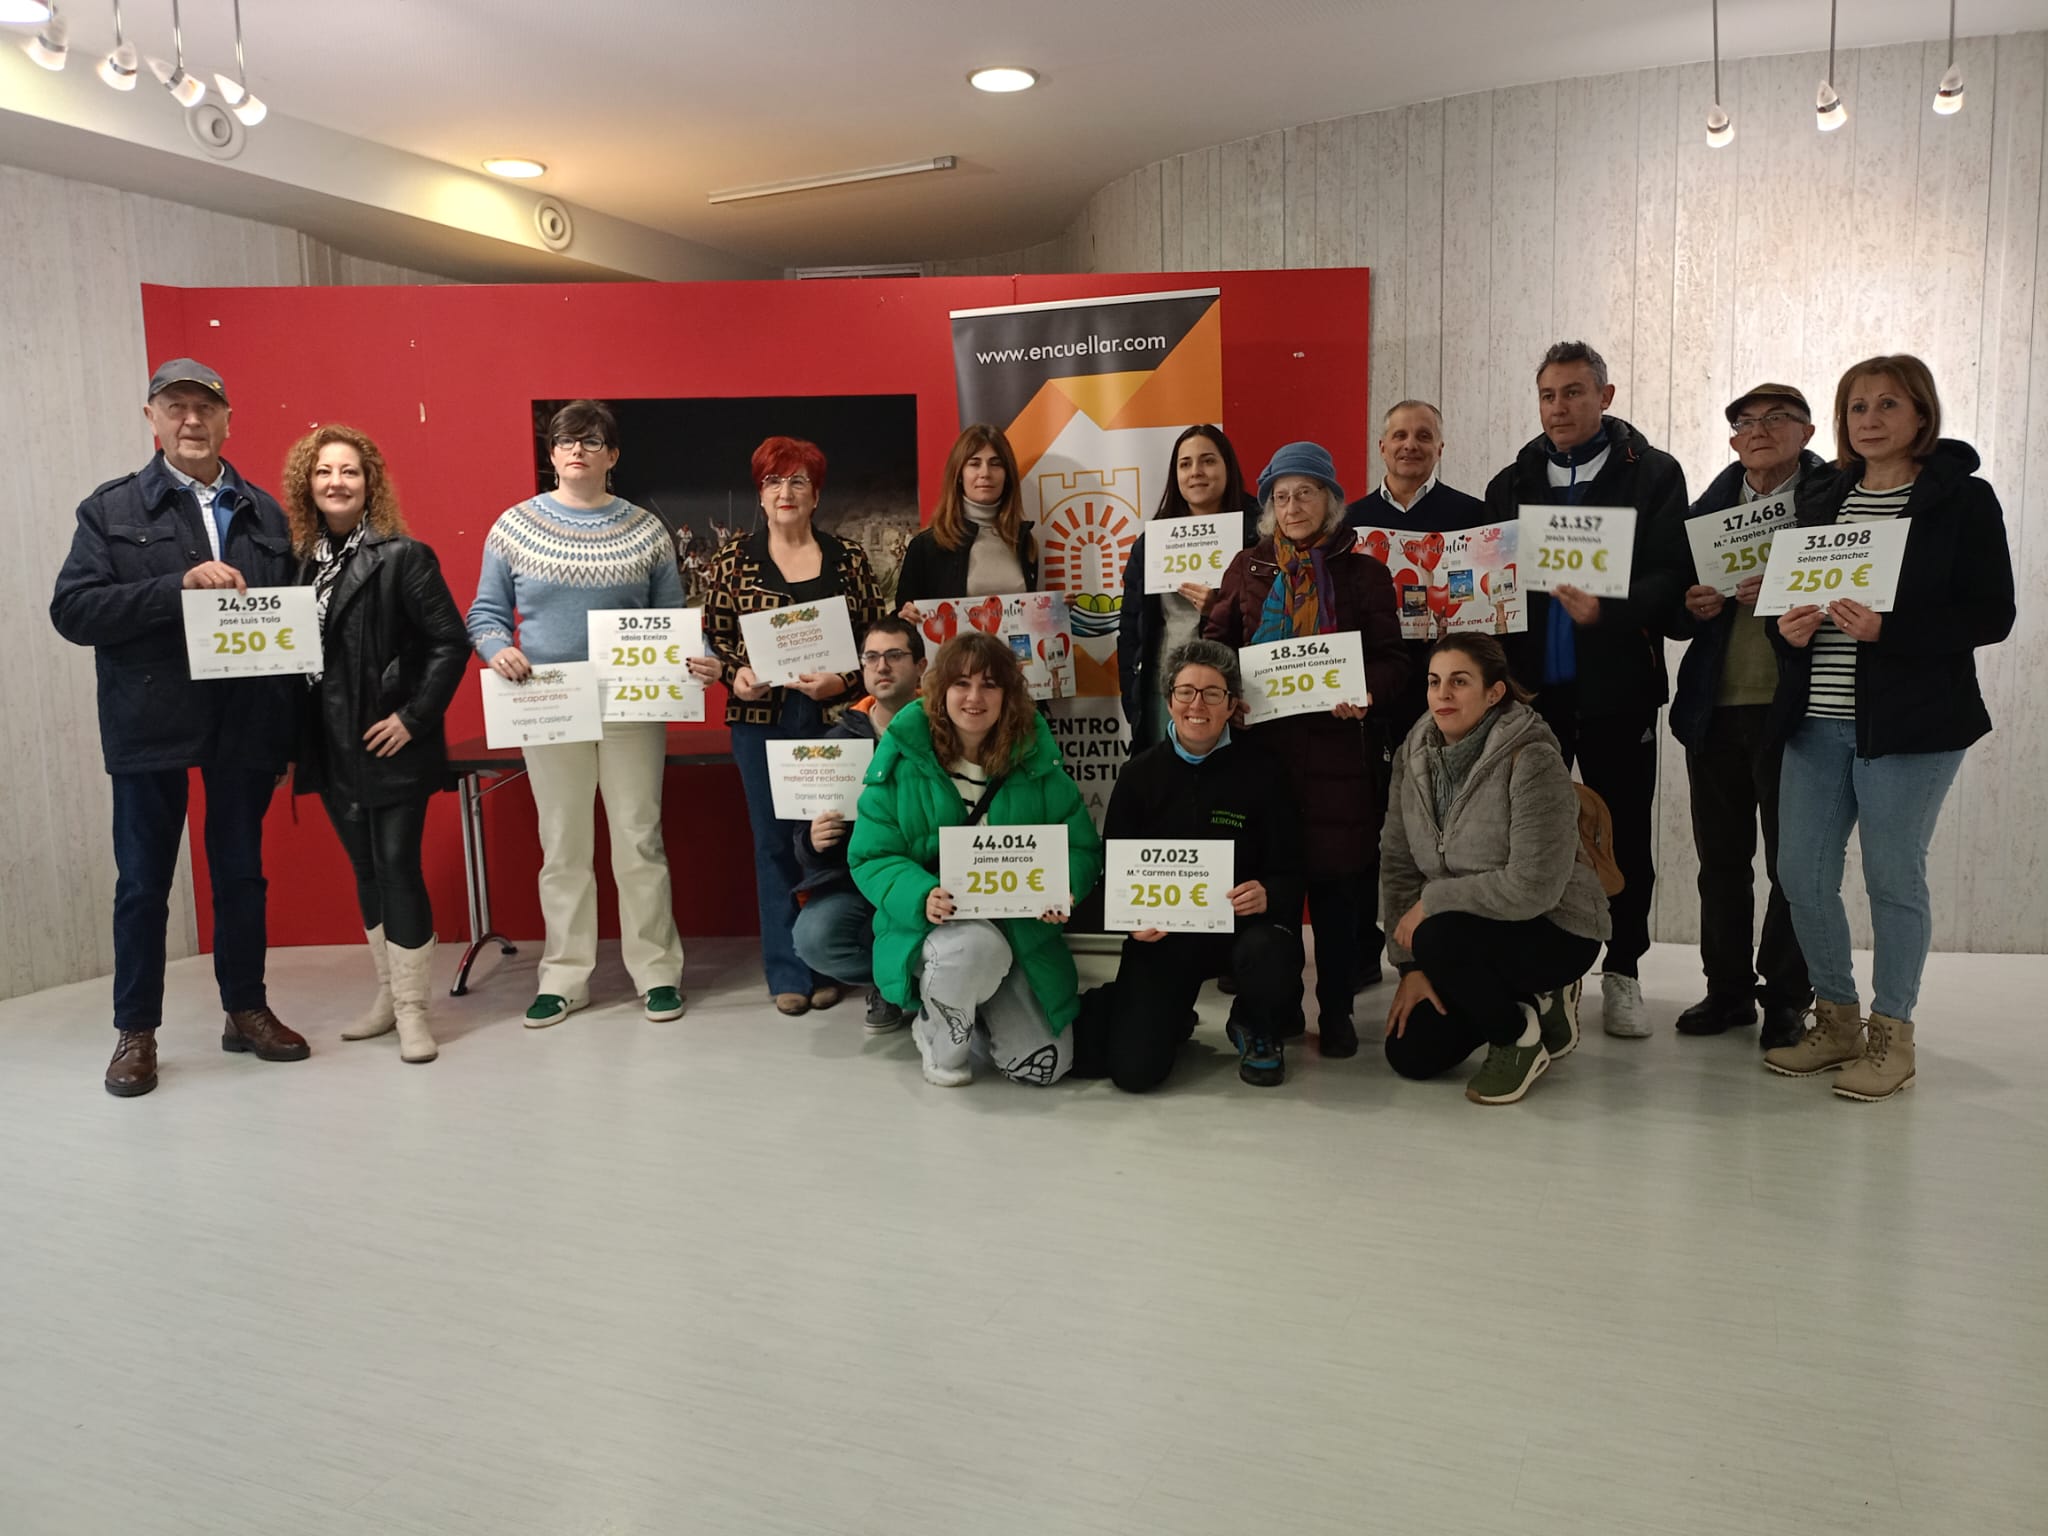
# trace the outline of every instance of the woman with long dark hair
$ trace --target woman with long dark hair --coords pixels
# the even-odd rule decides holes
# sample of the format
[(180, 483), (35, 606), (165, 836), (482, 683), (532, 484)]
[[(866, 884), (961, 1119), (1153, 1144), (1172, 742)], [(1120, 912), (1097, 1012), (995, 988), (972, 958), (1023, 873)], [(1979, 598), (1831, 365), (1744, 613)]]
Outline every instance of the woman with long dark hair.
[(1020, 477), (1013, 449), (999, 427), (975, 422), (962, 430), (948, 456), (941, 494), (929, 525), (910, 539), (899, 568), (895, 596), (898, 614), (915, 624), (924, 618), (920, 604), (949, 598), (1013, 594), (1037, 590), (1037, 547), (1031, 524), (1024, 521)]

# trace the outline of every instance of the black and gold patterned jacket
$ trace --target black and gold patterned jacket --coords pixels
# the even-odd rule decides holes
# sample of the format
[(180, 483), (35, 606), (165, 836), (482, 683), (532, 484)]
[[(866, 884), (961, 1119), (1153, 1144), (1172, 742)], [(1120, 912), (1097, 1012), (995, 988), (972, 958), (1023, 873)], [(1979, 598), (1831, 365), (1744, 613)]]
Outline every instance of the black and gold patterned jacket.
[[(729, 689), (737, 670), (748, 663), (739, 615), (787, 606), (790, 598), (773, 577), (766, 530), (728, 541), (716, 554), (707, 577), (705, 634), (722, 668), (723, 680)], [(821, 549), (823, 570), (833, 578), (833, 594), (846, 598), (856, 645), (864, 640), (866, 628), (883, 615), (883, 599), (863, 547), (817, 528), (813, 533)], [(765, 698), (748, 703), (729, 693), (725, 723), (772, 724), (780, 719), (786, 690), (775, 686)], [(847, 691), (827, 705), (828, 720), (865, 692), (858, 667), (846, 674)]]

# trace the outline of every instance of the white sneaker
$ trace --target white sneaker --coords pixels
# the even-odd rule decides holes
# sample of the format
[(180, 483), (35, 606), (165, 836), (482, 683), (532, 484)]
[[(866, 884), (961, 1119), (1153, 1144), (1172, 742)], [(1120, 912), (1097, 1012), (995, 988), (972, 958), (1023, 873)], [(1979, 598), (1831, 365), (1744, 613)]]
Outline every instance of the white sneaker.
[(1641, 985), (1637, 978), (1614, 973), (1603, 973), (1601, 977), (1601, 989), (1604, 1031), (1609, 1035), (1624, 1038), (1647, 1038), (1653, 1033), (1643, 1007)]
[(917, 1045), (922, 1063), (923, 1075), (927, 1082), (939, 1087), (957, 1087), (971, 1083), (973, 1074), (970, 1066), (950, 1067), (934, 1064), (932, 1050), (934, 1027), (921, 1011), (912, 1022), (912, 1033)]

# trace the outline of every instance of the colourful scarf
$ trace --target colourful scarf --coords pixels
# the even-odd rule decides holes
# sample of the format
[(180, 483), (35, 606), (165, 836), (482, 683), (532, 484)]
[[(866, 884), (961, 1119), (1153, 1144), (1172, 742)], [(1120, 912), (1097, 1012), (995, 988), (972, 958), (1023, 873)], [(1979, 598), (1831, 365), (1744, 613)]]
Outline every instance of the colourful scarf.
[(1273, 541), (1278, 574), (1261, 611), (1260, 624), (1252, 638), (1254, 643), (1331, 633), (1339, 628), (1334, 592), (1321, 532), (1309, 543), (1297, 545), (1275, 530)]

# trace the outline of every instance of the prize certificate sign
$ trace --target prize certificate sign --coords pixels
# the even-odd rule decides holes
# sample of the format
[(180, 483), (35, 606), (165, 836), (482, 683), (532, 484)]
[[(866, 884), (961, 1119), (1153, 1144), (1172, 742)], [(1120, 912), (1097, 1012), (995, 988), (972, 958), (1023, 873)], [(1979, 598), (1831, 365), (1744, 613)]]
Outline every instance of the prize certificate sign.
[(1796, 606), (1821, 605), (1847, 597), (1879, 613), (1891, 611), (1896, 595), (1909, 528), (1907, 520), (1838, 524), (1783, 530), (1775, 539), (1756, 609), (1759, 616), (1781, 615)]
[(1239, 653), (1248, 709), (1248, 724), (1298, 714), (1324, 712), (1343, 702), (1366, 707), (1371, 699), (1363, 666), (1361, 637), (1354, 631), (1242, 646)]
[(966, 628), (993, 635), (1011, 649), (1024, 673), (1027, 688), (1035, 701), (1074, 697), (1076, 685), (1070, 615), (1064, 595), (1050, 592), (951, 598), (920, 602), (921, 629), (932, 651)]
[(593, 610), (586, 615), (589, 657), (597, 675), (601, 698), (601, 718), (608, 721), (702, 721), (705, 717), (704, 686), (688, 673), (686, 659), (703, 654), (701, 608)]
[(1526, 601), (1519, 584), (1519, 521), (1422, 534), (1378, 526), (1359, 527), (1353, 552), (1375, 558), (1387, 565), (1395, 587), (1404, 640), (1429, 641), (1441, 633), (1487, 633), (1502, 635), (1527, 631)]
[(1070, 911), (1073, 899), (1069, 886), (1068, 837), (1066, 826), (1057, 824), (995, 827), (983, 825), (940, 828), (940, 886), (954, 898), (957, 918), (1036, 918), (1048, 911)]
[(841, 595), (812, 602), (739, 615), (739, 620), (749, 664), (760, 682), (773, 686), (787, 685), (806, 673), (848, 673), (860, 670), (847, 602)]
[(774, 814), (777, 819), (809, 822), (828, 812), (837, 812), (849, 821), (856, 819), (858, 797), (876, 745), (871, 740), (836, 737), (789, 741), (770, 740), (765, 744), (772, 788)]
[(1105, 929), (1125, 931), (1156, 929), (1168, 932), (1233, 933), (1236, 917), (1226, 894), (1234, 885), (1234, 843), (1228, 839), (1163, 842), (1114, 838), (1106, 843)]
[(1775, 537), (1792, 523), (1794, 515), (1793, 496), (1789, 493), (1742, 503), (1718, 513), (1711, 513), (1687, 519), (1686, 529), (1692, 550), (1698, 584), (1710, 587), (1725, 596), (1734, 594), (1743, 579), (1766, 570)]
[(599, 740), (602, 734), (598, 684), (595, 669), (589, 661), (539, 664), (523, 683), (513, 683), (486, 667), (480, 674), (488, 747), (516, 747)]
[(1209, 517), (1175, 517), (1148, 521), (1145, 525), (1144, 591), (1150, 595), (1176, 591), (1180, 585), (1191, 582), (1216, 587), (1231, 561), (1243, 547), (1243, 512), (1232, 512)]
[(252, 677), (316, 672), (322, 665), (316, 602), (312, 586), (252, 588), (244, 592), (220, 589), (180, 591), (190, 675), (195, 680)]
[(1634, 508), (1542, 505), (1524, 505), (1518, 508), (1523, 540), (1532, 546), (1534, 558), (1529, 588), (1547, 592), (1566, 584), (1598, 598), (1624, 598), (1628, 595), (1637, 512)]

